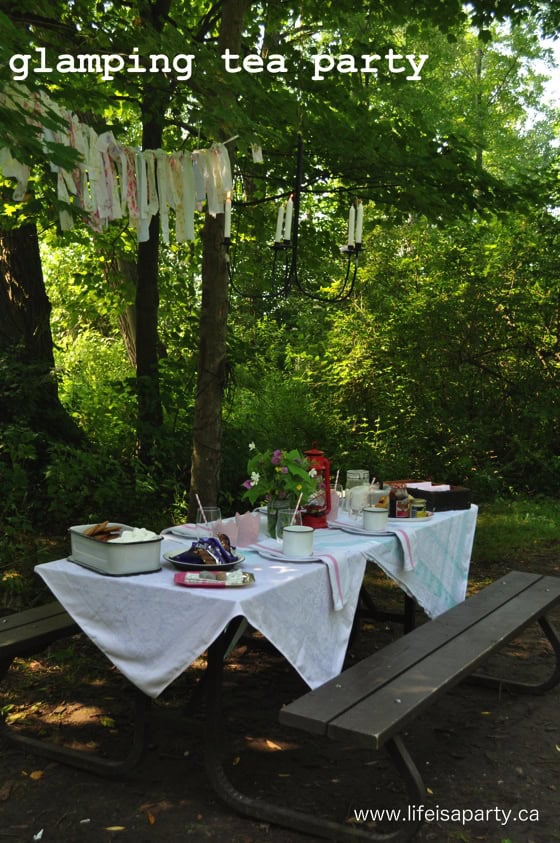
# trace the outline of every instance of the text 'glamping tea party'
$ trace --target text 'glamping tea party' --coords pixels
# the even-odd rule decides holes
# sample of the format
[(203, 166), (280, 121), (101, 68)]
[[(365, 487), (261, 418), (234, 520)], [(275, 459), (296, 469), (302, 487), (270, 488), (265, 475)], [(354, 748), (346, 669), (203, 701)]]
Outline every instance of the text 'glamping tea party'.
[[(102, 81), (111, 81), (122, 72), (130, 74), (161, 73), (174, 76), (177, 81), (187, 81), (195, 74), (196, 58), (195, 54), (179, 53), (171, 56), (163, 53), (142, 55), (137, 47), (133, 47), (128, 55), (121, 53), (92, 53), (48, 55), (45, 47), (37, 47), (27, 53), (12, 54), (8, 63), (14, 81), (25, 81), (32, 74), (60, 73), (64, 74), (85, 73), (99, 75)], [(405, 53), (389, 48), (383, 55), (374, 52), (357, 56), (347, 53), (336, 54), (318, 53), (309, 57), (309, 69), (312, 81), (324, 81), (331, 73), (348, 74), (362, 73), (372, 77), (389, 74), (403, 74), (406, 81), (421, 81), (421, 72), (428, 58), (428, 54)], [(251, 74), (289, 74), (292, 69), (283, 54), (270, 53), (266, 55), (254, 54), (240, 55), (227, 49), (221, 56), (226, 72), (232, 74), (243, 72)]]

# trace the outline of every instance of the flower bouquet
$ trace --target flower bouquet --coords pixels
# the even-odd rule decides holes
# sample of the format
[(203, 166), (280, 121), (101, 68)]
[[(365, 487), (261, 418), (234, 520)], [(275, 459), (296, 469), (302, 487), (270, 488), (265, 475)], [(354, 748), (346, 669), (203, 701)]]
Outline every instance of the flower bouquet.
[(278, 508), (294, 508), (301, 495), (300, 505), (304, 506), (317, 489), (317, 471), (310, 466), (308, 459), (298, 450), (272, 449), (261, 452), (257, 451), (254, 443), (250, 443), (249, 448), (252, 453), (247, 465), (249, 477), (243, 484), (245, 491), (243, 497), (249, 500), (252, 505), (258, 503), (267, 504), (269, 519), (269, 532), (274, 536), (275, 524)]

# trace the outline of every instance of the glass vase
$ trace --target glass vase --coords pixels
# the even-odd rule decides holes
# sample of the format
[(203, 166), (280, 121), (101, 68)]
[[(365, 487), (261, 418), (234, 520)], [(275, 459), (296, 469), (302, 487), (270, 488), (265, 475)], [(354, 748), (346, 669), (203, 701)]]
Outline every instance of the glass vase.
[(291, 509), (293, 507), (289, 499), (285, 498), (286, 499), (273, 499), (268, 502), (267, 509), (267, 532), (270, 537), (276, 539), (276, 528), (279, 512)]

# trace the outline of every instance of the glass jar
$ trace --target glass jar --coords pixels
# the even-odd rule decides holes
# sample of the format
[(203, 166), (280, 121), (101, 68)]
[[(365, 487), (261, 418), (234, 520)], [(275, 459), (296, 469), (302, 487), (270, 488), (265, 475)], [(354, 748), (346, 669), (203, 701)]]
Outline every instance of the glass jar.
[(367, 484), (369, 484), (369, 470), (357, 470), (348, 470), (346, 477), (346, 488), (347, 490), (356, 486)]
[(413, 498), (410, 504), (410, 518), (421, 517), (426, 517), (427, 502), (425, 499)]

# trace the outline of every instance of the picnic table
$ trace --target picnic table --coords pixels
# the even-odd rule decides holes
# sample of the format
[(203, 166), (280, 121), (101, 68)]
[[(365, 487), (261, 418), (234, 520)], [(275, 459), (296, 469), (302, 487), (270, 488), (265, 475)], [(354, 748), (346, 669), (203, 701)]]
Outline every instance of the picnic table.
[[(469, 510), (437, 513), (420, 524), (394, 524), (395, 534), (371, 537), (333, 529), (315, 531), (314, 554), (323, 561), (301, 563), (267, 558), (260, 554), (281, 549), (277, 543), (260, 538), (258, 547), (242, 548), (243, 569), (254, 574), (255, 584), (243, 588), (191, 589), (178, 587), (174, 581), (174, 570), (165, 553), (188, 546), (191, 540), (167, 533), (162, 544), (162, 570), (134, 577), (106, 577), (64, 559), (38, 565), (35, 570), (81, 629), (123, 674), (146, 695), (154, 699), (210, 646), (233, 619), (241, 616), (278, 649), (312, 689), (341, 673), (367, 563), (378, 565), (433, 618), (465, 597), (477, 511), (474, 505)], [(409, 546), (408, 559), (403, 557), (403, 545)]]
[[(254, 576), (254, 582), (246, 587), (212, 589), (180, 587), (175, 581), (175, 571), (167, 555), (190, 545), (191, 540), (166, 531), (161, 548), (161, 570), (136, 576), (107, 577), (64, 558), (35, 567), (64, 610), (64, 632), (77, 626), (135, 686), (142, 701), (157, 697), (204, 652), (208, 652), (207, 695), (206, 767), (217, 794), (238, 811), (305, 829), (307, 820), (297, 811), (293, 820), (236, 792), (225, 776), (221, 759), (223, 752), (220, 711), (221, 683), (225, 657), (246, 624), (262, 633), (288, 661), (314, 693), (341, 675), (367, 566), (378, 566), (431, 618), (443, 617), (461, 607), (465, 598), (477, 513), (474, 504), (470, 509), (438, 513), (414, 523), (390, 523), (388, 535), (361, 535), (353, 523), (316, 531), (314, 545), (315, 561), (298, 562), (277, 557), (280, 545), (261, 536), (255, 546), (239, 549), (244, 557), (242, 568)], [(63, 748), (58, 751), (58, 759), (96, 770), (96, 761), (90, 759), (84, 764)], [(313, 821), (313, 831), (325, 837), (341, 831), (319, 821)], [(101, 760), (97, 772), (113, 774), (126, 765), (108, 765)], [(418, 786), (405, 763), (405, 777), (414, 782), (410, 789), (418, 796)], [(137, 731), (129, 760), (137, 758), (139, 741)], [(145, 716), (141, 704), (136, 711), (143, 730)], [(398, 767), (404, 766), (398, 750), (393, 754)], [(400, 748), (398, 736), (388, 746)], [(28, 745), (40, 752), (39, 740)], [(57, 758), (57, 748), (48, 752)]]

